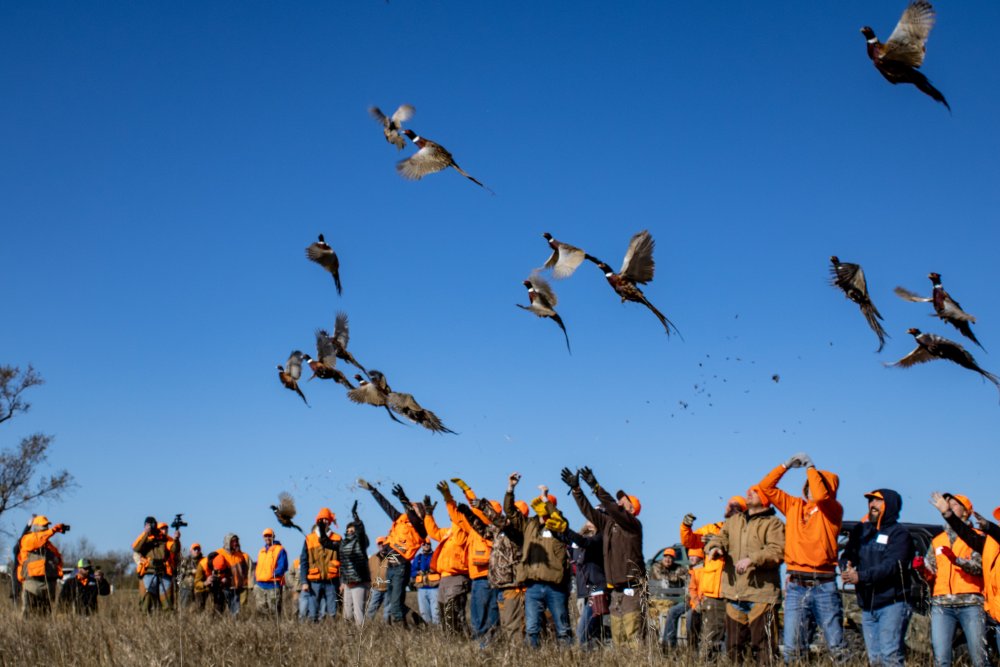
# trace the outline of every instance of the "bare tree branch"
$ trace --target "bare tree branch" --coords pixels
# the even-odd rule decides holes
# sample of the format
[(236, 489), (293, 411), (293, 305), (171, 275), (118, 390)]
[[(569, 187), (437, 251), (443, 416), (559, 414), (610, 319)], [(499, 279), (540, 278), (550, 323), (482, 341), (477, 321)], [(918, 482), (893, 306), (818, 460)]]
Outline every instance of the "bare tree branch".
[(27, 370), (22, 374), (19, 367), (6, 365), (0, 366), (0, 424), (6, 421), (19, 413), (27, 413), (30, 409), (31, 405), (23, 399), (23, 394), (26, 390), (45, 383), (42, 378), (29, 363)]

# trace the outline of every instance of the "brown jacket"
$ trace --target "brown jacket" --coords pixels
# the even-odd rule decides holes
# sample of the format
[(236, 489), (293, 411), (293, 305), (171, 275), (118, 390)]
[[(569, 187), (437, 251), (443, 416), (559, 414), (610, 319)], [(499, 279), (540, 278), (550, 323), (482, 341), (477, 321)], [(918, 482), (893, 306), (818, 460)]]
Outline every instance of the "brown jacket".
[[(781, 588), (779, 568), (783, 559), (785, 540), (784, 525), (771, 507), (761, 512), (753, 515), (743, 512), (734, 513), (724, 523), (718, 535), (711, 536), (706, 543), (706, 558), (712, 548), (719, 547), (724, 551), (724, 564), (722, 578), (722, 597), (728, 600), (771, 603), (780, 602)], [(736, 574), (734, 563), (746, 557), (750, 558), (751, 566), (742, 574)]]
[(613, 497), (602, 487), (598, 486), (593, 491), (601, 502), (604, 512), (596, 511), (579, 487), (573, 488), (572, 494), (581, 512), (587, 520), (594, 524), (602, 535), (603, 543), (604, 568), (608, 586), (612, 588), (639, 587), (646, 576), (645, 561), (643, 554), (643, 532), (642, 525), (638, 518), (622, 509)]
[(513, 493), (507, 492), (504, 498), (504, 508), (507, 519), (523, 536), (521, 560), (517, 567), (517, 585), (536, 582), (550, 584), (556, 586), (568, 586), (570, 570), (566, 545), (549, 532), (536, 516), (524, 517), (514, 504)]

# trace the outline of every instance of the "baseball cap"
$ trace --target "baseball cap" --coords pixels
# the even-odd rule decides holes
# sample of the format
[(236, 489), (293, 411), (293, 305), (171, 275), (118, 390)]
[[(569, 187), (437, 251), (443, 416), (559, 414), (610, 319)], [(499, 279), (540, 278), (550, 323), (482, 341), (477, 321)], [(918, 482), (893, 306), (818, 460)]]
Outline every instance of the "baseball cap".
[(621, 489), (616, 493), (616, 498), (620, 500), (623, 497), (627, 497), (630, 501), (632, 505), (633, 509), (633, 515), (638, 516), (641, 510), (641, 503), (637, 497), (633, 495), (627, 494)]
[(269, 528), (265, 528), (263, 532), (262, 531), (262, 536), (271, 536), (273, 537), (275, 533), (274, 533), (273, 529)]

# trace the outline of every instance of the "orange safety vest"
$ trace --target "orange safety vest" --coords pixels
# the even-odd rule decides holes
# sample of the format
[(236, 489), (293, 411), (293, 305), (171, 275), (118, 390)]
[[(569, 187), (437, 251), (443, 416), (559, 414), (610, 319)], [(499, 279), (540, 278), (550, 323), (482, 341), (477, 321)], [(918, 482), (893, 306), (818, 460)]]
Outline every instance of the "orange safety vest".
[(932, 540), (931, 545), (935, 553), (936, 574), (932, 592), (932, 596), (937, 596), (951, 594), (982, 594), (984, 586), (983, 577), (972, 575), (951, 563), (943, 554), (937, 553), (940, 547), (950, 546), (958, 558), (966, 559), (972, 556), (973, 551), (965, 542), (958, 538), (951, 544), (947, 533), (943, 531)]
[(439, 584), (441, 576), (438, 572), (429, 572), (428, 573), (415, 575), (414, 580), (415, 587), (433, 587)]
[(56, 532), (50, 528), (42, 531), (26, 533), (20, 540), (19, 544), (17, 576), (19, 581), (23, 582), (28, 578), (43, 578), (53, 580), (62, 579), (62, 558), (60, 552), (48, 541)]
[(231, 577), (230, 588), (235, 589), (245, 588), (248, 582), (249, 564), (249, 556), (244, 552), (240, 551), (232, 554), (223, 549), (216, 552), (216, 557), (212, 564), (213, 570), (218, 571), (224, 568), (228, 569)]
[(284, 549), (282, 545), (278, 544), (274, 544), (269, 548), (265, 547), (260, 550), (255, 570), (255, 578), (257, 582), (274, 583), (284, 583), (284, 577), (275, 577), (274, 574), (278, 559)]
[(387, 541), (390, 547), (408, 561), (414, 557), (422, 544), (422, 539), (410, 523), (406, 514), (401, 514), (393, 523), (387, 537)]
[(994, 621), (1000, 622), (1000, 543), (987, 535), (983, 551), (984, 591), (986, 600), (985, 608)]
[[(725, 559), (710, 559), (706, 557), (703, 567), (703, 571), (699, 583), (699, 591), (704, 597), (716, 599), (721, 598), (721, 582)], [(712, 524), (708, 524), (693, 531), (689, 526), (681, 525), (680, 533), (682, 545), (688, 549), (704, 549), (706, 536), (718, 534), (724, 522), (720, 522)]]
[(467, 558), (469, 575), (470, 579), (479, 579), (488, 575), (488, 565), (492, 547), (492, 541), (485, 539), (474, 530), (469, 534)]
[[(321, 543), (317, 534), (313, 532), (306, 537), (306, 543), (308, 559), (308, 565), (307, 580), (312, 581), (317, 581), (333, 579), (339, 576), (340, 563), (337, 551), (324, 548)], [(342, 538), (337, 533), (331, 532), (329, 536), (332, 541), (339, 542)]]
[[(174, 558), (173, 553), (174, 539), (168, 536), (166, 540), (157, 544), (157, 545), (147, 551), (145, 555), (141, 557), (137, 565), (137, 574), (140, 578), (149, 570), (151, 566), (155, 568), (156, 564), (160, 563), (166, 575), (172, 576), (174, 571), (173, 562)], [(147, 534), (144, 532), (137, 537), (133, 544), (133, 550), (136, 551), (146, 542)]]

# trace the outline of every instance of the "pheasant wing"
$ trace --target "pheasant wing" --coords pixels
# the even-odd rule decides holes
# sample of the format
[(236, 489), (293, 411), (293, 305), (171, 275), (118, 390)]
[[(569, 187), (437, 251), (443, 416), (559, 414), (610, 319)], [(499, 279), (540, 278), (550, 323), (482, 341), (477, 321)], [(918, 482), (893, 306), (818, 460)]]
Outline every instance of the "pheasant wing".
[(415, 112), (415, 108), (411, 105), (407, 104), (401, 104), (392, 115), (392, 120), (397, 126), (402, 123), (410, 120)]
[(549, 283), (543, 278), (537, 274), (533, 274), (528, 279), (539, 298), (543, 301), (543, 305), (551, 309), (558, 303), (557, 298)]
[(368, 111), (371, 116), (384, 127), (388, 128), (389, 124), (389, 119), (377, 106), (369, 107)]
[(894, 293), (901, 298), (907, 301), (914, 302), (932, 302), (932, 297), (923, 297), (900, 286), (898, 286), (894, 289)]
[(636, 283), (644, 284), (653, 279), (654, 271), (654, 262), (653, 257), (654, 241), (647, 229), (634, 235), (631, 240), (624, 258), (620, 274)]
[(383, 406), (387, 403), (385, 395), (373, 383), (365, 383), (360, 386), (346, 392), (348, 399), (356, 403), (366, 404), (376, 406)]
[(586, 253), (582, 249), (565, 243), (557, 242), (557, 247), (545, 263), (542, 268), (552, 270), (553, 277), (560, 279), (568, 277), (573, 274), (586, 257)]
[(919, 345), (914, 350), (896, 362), (885, 364), (889, 367), (909, 367), (919, 363), (925, 363), (931, 361), (935, 358), (925, 347)]
[(925, 0), (917, 0), (909, 5), (904, 11), (900, 20), (884, 46), (882, 58), (886, 60), (897, 61), (916, 68), (920, 67), (924, 60), (926, 49), (926, 41), (935, 22), (935, 12), (931, 4)]
[(317, 358), (321, 363), (330, 368), (334, 368), (337, 361), (335, 345), (325, 330), (317, 330), (315, 334), (316, 338)]
[(397, 163), (397, 171), (403, 177), (410, 180), (418, 180), (429, 174), (443, 170), (453, 163), (450, 154), (438, 145), (428, 141), (427, 144), (413, 155)]
[(299, 351), (293, 351), (287, 360), (285, 368), (287, 373), (292, 380), (297, 382), (301, 378), (302, 372), (302, 353)]
[(315, 242), (306, 248), (305, 252), (308, 259), (319, 264), (330, 271), (336, 271), (339, 267), (339, 261), (335, 252), (328, 246), (322, 245), (319, 243)]
[(342, 311), (336, 312), (335, 323), (334, 338), (341, 349), (346, 350), (349, 340), (349, 328), (348, 317), (346, 313)]

